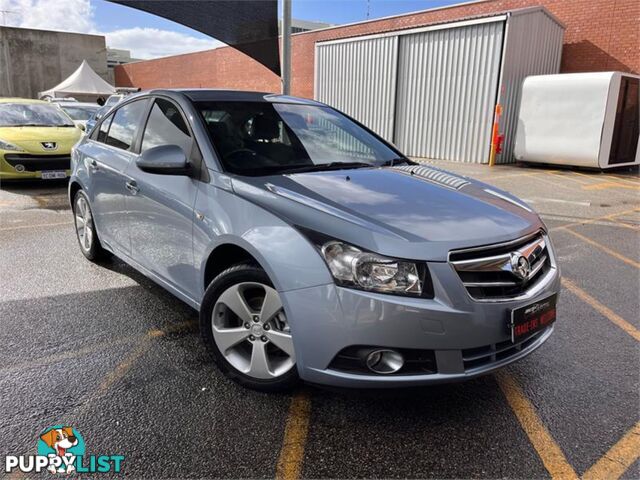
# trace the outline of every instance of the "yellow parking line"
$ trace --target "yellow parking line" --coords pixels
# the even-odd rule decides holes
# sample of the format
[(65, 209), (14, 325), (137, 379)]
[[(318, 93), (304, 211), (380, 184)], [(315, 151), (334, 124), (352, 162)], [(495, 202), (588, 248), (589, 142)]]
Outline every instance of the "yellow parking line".
[[(136, 339), (129, 336), (111, 339), (105, 343), (98, 343), (82, 348), (75, 350), (70, 350), (34, 359), (29, 360), (19, 363), (0, 367), (0, 373), (7, 374), (26, 369), (41, 367), (90, 354), (104, 349), (108, 347), (130, 343)], [(145, 336), (154, 338), (183, 330), (188, 327), (191, 327), (192, 322), (183, 322), (167, 327), (161, 330), (157, 329), (152, 329), (146, 332)]]
[(616, 181), (629, 182), (634, 185), (640, 185), (640, 177), (623, 177), (612, 175), (602, 175), (605, 177), (612, 179)]
[(548, 174), (559, 178), (566, 179), (572, 181), (581, 185), (586, 185), (590, 184), (589, 182), (585, 182), (573, 177), (573, 176), (565, 174), (559, 174), (558, 171), (547, 171)]
[(26, 369), (41, 367), (82, 356), (99, 351), (108, 347), (122, 344), (132, 342), (133, 338), (129, 337), (110, 339), (108, 343), (98, 344), (94, 344), (90, 346), (76, 350), (62, 352), (31, 360), (16, 364), (0, 367), (0, 373), (7, 374)]
[(564, 231), (571, 234), (576, 237), (589, 244), (599, 249), (617, 259), (632, 266), (640, 269), (640, 263), (633, 260), (593, 240), (568, 228), (565, 228)]
[(600, 179), (602, 175), (599, 173), (594, 173), (590, 175), (588, 175), (584, 173), (576, 171), (573, 171), (574, 174), (588, 179), (596, 182), (600, 181)]
[(561, 449), (542, 422), (535, 409), (513, 377), (503, 370), (496, 374), (497, 381), (517, 419), (539, 456), (552, 479), (578, 479), (578, 475), (569, 463)]
[(481, 181), (492, 181), (492, 180), (508, 178), (521, 177), (535, 176), (543, 174), (543, 172), (523, 172), (519, 173), (513, 173), (501, 175), (493, 176), (488, 176)]
[(191, 327), (193, 323), (186, 321), (160, 329), (153, 329), (149, 330), (140, 338), (136, 345), (122, 361), (117, 364), (115, 368), (106, 374), (102, 379), (96, 390), (83, 400), (83, 402), (72, 412), (77, 416), (81, 412), (86, 410), (96, 401), (106, 394), (108, 390), (125, 376), (142, 356), (147, 353), (153, 344), (154, 339), (172, 333)]
[(619, 189), (640, 190), (640, 185), (630, 185), (614, 181), (607, 181), (589, 185), (584, 185), (582, 188), (585, 190), (601, 190), (614, 188)]
[(534, 178), (534, 179), (555, 187), (558, 187), (563, 188), (567, 190), (571, 190), (573, 193), (576, 189), (572, 187), (561, 182), (556, 182), (555, 180), (551, 180), (548, 176), (542, 177), (539, 176)]
[(592, 224), (592, 223), (604, 220), (610, 220), (621, 226), (636, 230), (635, 226), (624, 224), (619, 221), (613, 220), (617, 217), (628, 214), (639, 212), (640, 211), (637, 207), (632, 209), (610, 214), (603, 216), (596, 217), (589, 219), (585, 219), (578, 222), (569, 223), (567, 224), (555, 227), (549, 229), (549, 231), (555, 231), (567, 229), (575, 226)]
[(604, 178), (613, 179), (616, 181), (630, 182), (633, 184), (638, 185), (638, 181), (640, 178), (635, 179), (631, 177), (622, 177), (609, 174), (605, 174), (597, 173), (591, 176), (580, 172), (574, 172), (574, 173), (583, 177), (592, 179), (597, 180), (600, 178)]
[(39, 228), (44, 227), (48, 227), (64, 225), (70, 225), (74, 223), (72, 222), (66, 221), (68, 222), (51, 223), (43, 224), (25, 225), (13, 227), (0, 228), (0, 232), (5, 231), (9, 231), (23, 229)]
[(567, 288), (571, 292), (604, 316), (627, 333), (638, 341), (640, 341), (640, 330), (639, 330), (609, 308), (601, 303), (579, 287), (571, 280), (563, 276), (562, 281), (563, 286)]
[[(147, 352), (152, 343), (152, 339), (176, 332), (191, 326), (192, 322), (187, 321), (172, 325), (163, 329), (153, 329), (149, 330), (127, 357), (105, 376), (96, 391), (83, 400), (69, 415), (72, 413), (77, 417), (78, 413), (87, 409), (94, 401), (98, 399), (115, 383), (126, 375), (133, 365), (143, 354)], [(15, 479), (26, 478), (25, 474), (17, 470), (9, 474), (8, 478)]]
[[(138, 359), (144, 355), (148, 351), (151, 346), (153, 337), (149, 336), (145, 336), (123, 361), (118, 364), (115, 368), (104, 377), (97, 389), (98, 394), (104, 393), (114, 384), (125, 376)], [(86, 405), (90, 402), (87, 402), (83, 405)]]
[(603, 479), (612, 480), (618, 479), (640, 456), (640, 421), (631, 429), (595, 464), (586, 471), (582, 477), (585, 480), (599, 480)]
[[(624, 214), (625, 213), (619, 213), (621, 214), (612, 215), (610, 219), (609, 219), (614, 225), (615, 226), (619, 226), (633, 230), (638, 231), (640, 230), (640, 224), (632, 224), (628, 223), (623, 219), (624, 220), (617, 219), (614, 217), (618, 217)], [(629, 213), (633, 213), (637, 212), (637, 210), (633, 212), (629, 212)]]
[(311, 413), (311, 399), (309, 394), (306, 390), (302, 390), (292, 398), (286, 423), (283, 444), (280, 453), (276, 469), (276, 480), (296, 480), (300, 478), (305, 448), (308, 434), (310, 413)]

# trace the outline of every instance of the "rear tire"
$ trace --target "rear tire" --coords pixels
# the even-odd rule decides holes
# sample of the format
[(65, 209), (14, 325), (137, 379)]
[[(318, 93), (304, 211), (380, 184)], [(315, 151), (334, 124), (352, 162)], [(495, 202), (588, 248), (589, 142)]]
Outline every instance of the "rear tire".
[(93, 215), (87, 195), (82, 190), (78, 190), (74, 197), (73, 206), (74, 222), (77, 238), (81, 251), (85, 257), (91, 261), (95, 261), (105, 258), (109, 256), (108, 252), (101, 246), (97, 233), (93, 219)]
[(290, 390), (299, 382), (292, 339), (288, 323), (278, 294), (264, 270), (255, 265), (241, 264), (227, 269), (218, 275), (211, 283), (206, 290), (200, 311), (200, 327), (202, 337), (215, 362), (224, 375), (243, 386), (256, 390), (270, 392)]

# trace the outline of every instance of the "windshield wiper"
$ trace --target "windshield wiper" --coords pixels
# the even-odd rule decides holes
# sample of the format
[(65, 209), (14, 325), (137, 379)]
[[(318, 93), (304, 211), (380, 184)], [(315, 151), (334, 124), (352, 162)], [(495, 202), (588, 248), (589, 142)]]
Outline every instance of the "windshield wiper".
[(362, 162), (331, 162), (329, 163), (311, 165), (306, 165), (298, 167), (286, 168), (285, 166), (283, 173), (296, 173), (331, 170), (351, 169), (360, 168), (372, 168), (376, 165)]
[(407, 165), (412, 165), (417, 164), (403, 157), (397, 157), (384, 162), (379, 166), (385, 167), (389, 166), (392, 167), (396, 165), (404, 164)]

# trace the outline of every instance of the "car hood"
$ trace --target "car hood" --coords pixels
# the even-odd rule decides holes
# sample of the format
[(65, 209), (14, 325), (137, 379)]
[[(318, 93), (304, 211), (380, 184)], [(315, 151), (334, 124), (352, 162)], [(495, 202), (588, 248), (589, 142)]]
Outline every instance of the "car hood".
[[(0, 139), (17, 146), (30, 153), (41, 153), (62, 154), (69, 153), (73, 145), (80, 139), (82, 132), (79, 128), (75, 127), (0, 127)], [(57, 145), (55, 149), (45, 149), (41, 142), (53, 142)]]
[(234, 188), (237, 193), (271, 210), (298, 226), (340, 239), (377, 252), (402, 257), (445, 261), (449, 250), (512, 240), (543, 227), (538, 215), (524, 203), (508, 193), (474, 180), (427, 166), (402, 166), (396, 167), (316, 172), (234, 180)]

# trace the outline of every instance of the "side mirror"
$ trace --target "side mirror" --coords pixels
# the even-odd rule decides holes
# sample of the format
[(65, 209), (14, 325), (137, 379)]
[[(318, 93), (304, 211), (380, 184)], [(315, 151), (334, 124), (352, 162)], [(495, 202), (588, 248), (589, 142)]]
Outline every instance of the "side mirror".
[(136, 161), (137, 167), (143, 171), (156, 174), (175, 175), (189, 175), (191, 167), (183, 150), (178, 145), (160, 145), (146, 150), (140, 155)]
[(85, 133), (86, 129), (85, 125), (81, 123), (77, 123), (76, 126)]

